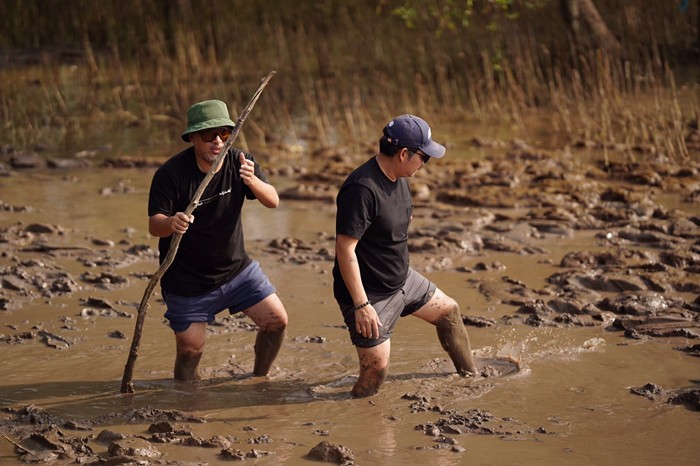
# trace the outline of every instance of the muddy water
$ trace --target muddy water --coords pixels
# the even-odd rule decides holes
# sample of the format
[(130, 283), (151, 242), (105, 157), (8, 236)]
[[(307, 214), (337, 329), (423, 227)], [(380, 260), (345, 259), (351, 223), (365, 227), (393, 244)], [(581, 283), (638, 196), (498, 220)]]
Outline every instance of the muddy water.
[[(357, 371), (355, 356), (331, 294), (330, 261), (298, 265), (280, 260), (280, 256), (264, 252), (266, 244), (274, 238), (293, 237), (310, 243), (333, 231), (333, 205), (286, 201), (274, 212), (249, 203), (244, 217), (248, 248), (267, 272), (291, 315), (287, 341), (268, 380), (240, 376), (252, 369), (253, 332), (213, 326), (202, 363), (206, 380), (195, 386), (171, 382), (174, 340), (162, 317), (163, 307), (157, 292), (151, 300), (134, 377), (137, 394), (120, 396), (119, 386), (135, 319), (120, 317), (80, 317), (84, 296), (104, 298), (133, 315), (147, 282), (134, 273), (156, 271), (157, 260), (148, 257), (115, 272), (129, 277), (128, 285), (109, 291), (90, 286), (65, 298), (33, 299), (20, 308), (0, 312), (4, 334), (41, 328), (72, 341), (66, 349), (52, 349), (36, 340), (1, 347), (0, 406), (35, 404), (62, 418), (90, 418), (141, 407), (184, 411), (206, 419), (207, 423), (184, 423), (198, 437), (228, 436), (237, 438), (235, 447), (245, 452), (253, 449), (273, 453), (245, 463), (265, 465), (317, 464), (303, 457), (322, 440), (344, 445), (355, 453), (356, 464), (416, 465), (519, 464), (699, 464), (698, 412), (632, 395), (628, 389), (652, 382), (667, 388), (684, 388), (700, 380), (699, 361), (673, 348), (693, 343), (682, 338), (635, 340), (598, 328), (559, 329), (501, 325), (468, 329), (480, 363), (505, 355), (521, 359), (521, 371), (499, 377), (467, 379), (452, 375), (433, 328), (413, 318), (402, 319), (393, 339), (390, 376), (378, 397), (356, 400), (347, 396)], [(10, 204), (33, 207), (31, 212), (0, 212), (0, 226), (36, 222), (61, 225), (67, 232), (55, 242), (101, 248), (90, 244), (92, 238), (121, 241), (156, 247), (156, 240), (147, 235), (145, 205), (152, 170), (94, 170), (89, 171), (20, 173), (0, 181), (0, 199)], [(480, 261), (505, 263), (506, 271), (491, 272), (494, 285), (505, 275), (538, 289), (566, 251), (593, 247), (592, 235), (580, 232), (573, 238), (546, 245), (551, 264), (540, 257), (491, 253), (465, 260), (468, 266)], [(453, 435), (463, 451), (439, 442), (419, 428), (445, 416), (433, 410), (413, 410), (416, 397), (426, 397), (430, 405), (463, 413), (476, 409), (492, 413), (494, 435)], [(427, 274), (461, 303), (463, 314), (496, 318), (513, 313), (515, 308), (492, 303), (475, 289), (468, 273), (436, 272)], [(218, 449), (157, 444), (165, 459), (219, 464)], [(125, 433), (147, 435), (148, 424), (118, 424), (99, 427)], [(73, 257), (47, 257), (79, 276), (86, 268)], [(11, 445), (0, 437), (0, 463), (19, 464)], [(100, 195), (103, 187), (127, 187), (122, 194)], [(124, 332), (126, 340), (108, 336), (114, 330)], [(105, 445), (90, 443), (98, 453), (107, 451)], [(416, 214), (419, 222), (430, 222), (428, 215)], [(9, 258), (0, 256), (0, 265), (9, 265)]]

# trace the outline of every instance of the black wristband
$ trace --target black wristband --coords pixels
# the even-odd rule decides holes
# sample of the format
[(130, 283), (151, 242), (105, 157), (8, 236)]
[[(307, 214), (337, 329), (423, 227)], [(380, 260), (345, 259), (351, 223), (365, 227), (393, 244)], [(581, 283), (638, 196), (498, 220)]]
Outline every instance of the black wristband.
[(361, 309), (371, 304), (369, 300), (361, 304), (357, 305), (354, 306), (354, 309), (357, 310)]

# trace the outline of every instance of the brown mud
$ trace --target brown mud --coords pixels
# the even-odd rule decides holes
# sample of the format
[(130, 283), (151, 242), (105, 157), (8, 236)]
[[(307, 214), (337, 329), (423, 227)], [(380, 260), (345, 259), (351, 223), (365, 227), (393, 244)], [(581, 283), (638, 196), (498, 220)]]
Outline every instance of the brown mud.
[(620, 152), (606, 162), (579, 149), (552, 151), (534, 148), (521, 141), (471, 141), (486, 157), (466, 157), (466, 148), (452, 147), (450, 157), (425, 165), (412, 182), (416, 207), (410, 242), (412, 264), (460, 303), (463, 321), (468, 327), (479, 372), (477, 377), (458, 376), (431, 326), (403, 318), (393, 339), (389, 375), (379, 395), (358, 401), (348, 396), (357, 374), (357, 362), (331, 293), (334, 197), (345, 175), (372, 151), (326, 150), (311, 154), (304, 168), (296, 168), (273, 150), (261, 155), (284, 200), (275, 212), (248, 205), (245, 220), (248, 252), (264, 266), (289, 312), (290, 322), (285, 343), (268, 378), (252, 377), (255, 327), (248, 319), (223, 314), (209, 327), (199, 383), (172, 382), (174, 345), (157, 292), (151, 302), (135, 376), (135, 395), (119, 395), (119, 382), (127, 355), (136, 308), (149, 277), (157, 268), (156, 241), (147, 235), (145, 211), (148, 184), (159, 159), (30, 160), (12, 153), (4, 155), (0, 185), (0, 307), (3, 380), (0, 384), (0, 458), (4, 464), (214, 464), (235, 459), (254, 464), (311, 464), (318, 459), (339, 464), (541, 464), (545, 462), (612, 464), (620, 462), (694, 464), (700, 452), (691, 432), (697, 432), (700, 388), (698, 337), (700, 330), (700, 134), (689, 127), (687, 143), (694, 158), (678, 161), (647, 153)]

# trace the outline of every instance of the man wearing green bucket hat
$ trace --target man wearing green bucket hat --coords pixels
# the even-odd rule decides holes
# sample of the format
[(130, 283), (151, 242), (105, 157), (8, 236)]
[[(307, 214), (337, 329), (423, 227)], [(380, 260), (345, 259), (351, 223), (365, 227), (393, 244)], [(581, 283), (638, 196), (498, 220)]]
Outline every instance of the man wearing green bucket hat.
[(184, 214), (196, 191), (229, 137), (235, 124), (230, 118), (226, 104), (218, 100), (208, 100), (191, 105), (187, 113), (187, 127), (181, 138), (192, 145), (168, 160), (154, 173), (148, 201), (149, 233), (160, 238), (159, 249), (161, 261), (166, 257), (174, 233), (183, 234), (176, 258), (160, 280), (162, 295), (167, 308), (165, 316), (174, 332), (176, 341), (175, 380), (189, 381), (199, 379), (198, 366), (204, 350), (206, 326), (215, 320), (215, 315), (227, 309), (231, 315), (242, 311), (259, 327), (254, 348), (255, 358), (253, 375), (266, 376), (282, 345), (288, 320), (287, 313), (274, 288), (256, 260), (250, 258), (245, 249), (241, 219), (241, 210), (245, 199), (256, 199), (267, 208), (276, 208), (279, 202), (278, 193), (252, 155), (233, 148), (207, 186), (194, 212), (197, 217)]

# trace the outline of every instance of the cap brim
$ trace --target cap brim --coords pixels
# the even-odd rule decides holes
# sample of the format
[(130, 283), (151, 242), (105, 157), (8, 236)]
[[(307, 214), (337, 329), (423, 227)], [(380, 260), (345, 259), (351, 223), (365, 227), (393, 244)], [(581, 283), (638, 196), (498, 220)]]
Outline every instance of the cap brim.
[(440, 144), (439, 144), (434, 141), (430, 140), (429, 144), (420, 149), (427, 155), (433, 158), (440, 158), (444, 156), (446, 151), (446, 148)]

